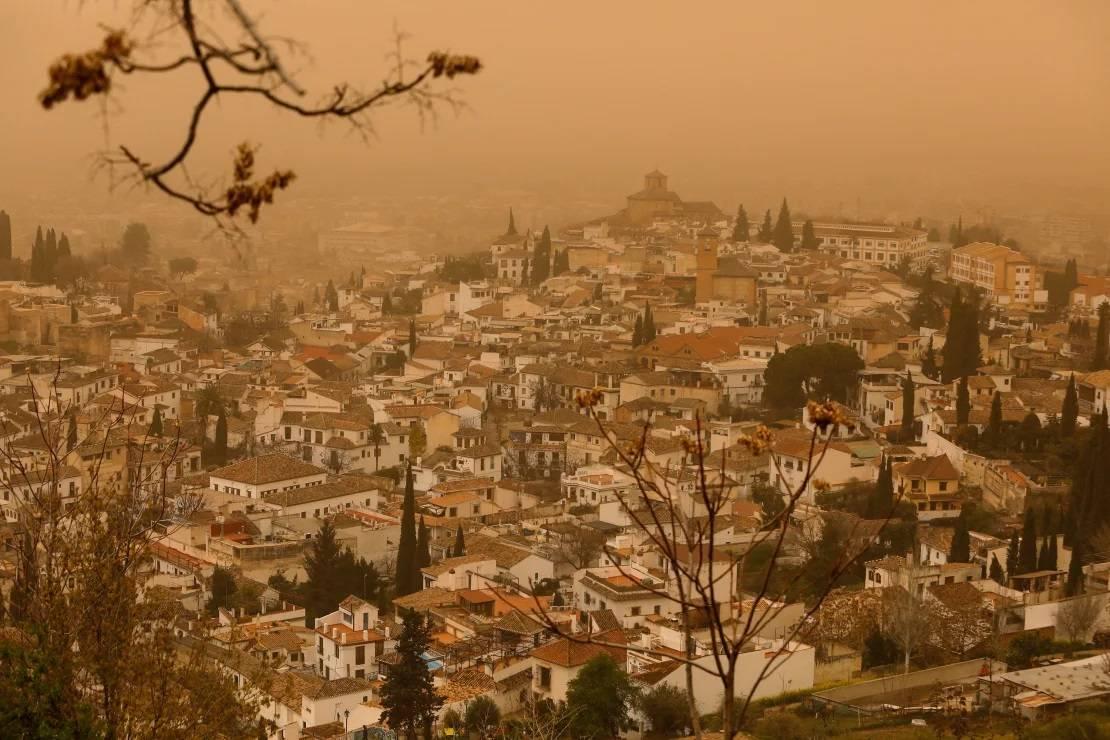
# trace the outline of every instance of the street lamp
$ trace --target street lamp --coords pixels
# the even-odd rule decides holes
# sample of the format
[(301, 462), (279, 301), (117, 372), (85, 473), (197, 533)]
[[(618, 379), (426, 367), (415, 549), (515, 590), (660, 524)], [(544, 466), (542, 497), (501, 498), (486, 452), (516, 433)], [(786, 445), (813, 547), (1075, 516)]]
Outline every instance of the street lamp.
[(350, 713), (350, 709), (344, 709), (344, 728), (346, 734), (348, 727), (348, 722)]

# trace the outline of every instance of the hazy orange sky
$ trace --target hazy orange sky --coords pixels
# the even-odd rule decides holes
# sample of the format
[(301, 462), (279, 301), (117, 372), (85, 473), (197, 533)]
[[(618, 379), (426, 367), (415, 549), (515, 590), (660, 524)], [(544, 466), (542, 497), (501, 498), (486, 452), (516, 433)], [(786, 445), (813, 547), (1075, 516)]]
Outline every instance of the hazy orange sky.
[[(379, 138), (367, 147), (337, 124), (323, 128), (236, 100), (226, 100), (202, 130), (205, 146), (194, 167), (225, 162), (231, 144), (244, 138), (263, 143), (263, 163), (297, 168), (303, 193), (388, 188), (394, 182), (432, 191), (475, 182), (507, 187), (544, 185), (621, 195), (637, 188), (640, 174), (655, 165), (671, 173), (673, 186), (687, 198), (714, 198), (724, 206), (765, 193), (791, 193), (823, 202), (896, 195), (982, 199), (1035, 189), (1104, 192), (1110, 161), (1110, 3), (1063, 0), (946, 2), (832, 1), (602, 2), (417, 2), (350, 0), (249, 1), (265, 32), (302, 39), (314, 56), (298, 62), (304, 82), (349, 81), (370, 84), (380, 79), (394, 21), (413, 36), (407, 47), (415, 57), (441, 47), (480, 55), (488, 67), (479, 77), (458, 82), (470, 110), (421, 132), (410, 111), (384, 110), (377, 119)], [(6, 85), (0, 121), (0, 197), (87, 184), (89, 155), (106, 141), (95, 103), (67, 104), (47, 113), (35, 103), (49, 62), (63, 52), (96, 46), (99, 23), (118, 24), (125, 1), (0, 0), (0, 65)], [(184, 126), (182, 100), (196, 88), (192, 70), (146, 82), (130, 78), (117, 94), (110, 134), (154, 159), (176, 146)]]

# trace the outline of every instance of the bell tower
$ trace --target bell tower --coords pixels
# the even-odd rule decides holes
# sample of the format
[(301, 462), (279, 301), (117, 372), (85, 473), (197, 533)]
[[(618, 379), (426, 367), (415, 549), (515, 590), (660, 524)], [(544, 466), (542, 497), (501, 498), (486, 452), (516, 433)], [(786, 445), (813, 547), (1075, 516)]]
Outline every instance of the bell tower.
[(695, 303), (703, 303), (712, 300), (714, 296), (713, 277), (718, 267), (718, 236), (714, 230), (707, 228), (698, 233), (695, 245), (696, 266)]

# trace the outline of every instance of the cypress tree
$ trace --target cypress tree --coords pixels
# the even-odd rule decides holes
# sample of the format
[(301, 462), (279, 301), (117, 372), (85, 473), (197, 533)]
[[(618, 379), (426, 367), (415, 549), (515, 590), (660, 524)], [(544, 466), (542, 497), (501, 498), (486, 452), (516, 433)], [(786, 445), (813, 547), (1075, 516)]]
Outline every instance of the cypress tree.
[(1073, 548), (1068, 573), (1065, 589), (1066, 596), (1077, 596), (1084, 593), (1085, 587), (1084, 581), (1085, 579), (1082, 568), (1083, 562), (1083, 555), (1081, 543), (1077, 542)]
[(815, 250), (819, 247), (819, 242), (816, 236), (813, 224), (811, 220), (806, 220), (803, 225), (801, 240), (801, 248), (804, 250)]
[(512, 208), (510, 206), (509, 220), (506, 235), (513, 236), (517, 235), (517, 229), (515, 223), (515, 218), (514, 213)]
[(769, 208), (765, 213), (765, 218), (758, 232), (757, 237), (758, 241), (762, 243), (771, 243), (774, 235), (774, 228), (772, 222), (771, 212)]
[(1042, 571), (1055, 570), (1055, 564), (1052, 560), (1051, 543), (1055, 538), (1051, 535), (1046, 535), (1042, 541), (1038, 556), (1037, 570)]
[(45, 242), (41, 226), (40, 225), (37, 229), (35, 238), (32, 247), (30, 269), (30, 277), (33, 282), (45, 282), (44, 271), (44, 260)]
[(76, 304), (70, 304), (70, 323), (75, 324), (79, 323), (79, 317), (78, 310)]
[(465, 540), (463, 531), (460, 523), (457, 527), (455, 542), (452, 552), (452, 557), (460, 557), (466, 554), (465, 551)]
[(1061, 416), (1060, 432), (1063, 437), (1069, 437), (1074, 436), (1079, 409), (1074, 372), (1070, 377), (1062, 407)]
[(933, 380), (939, 379), (939, 368), (937, 365), (932, 335), (930, 336), (928, 342), (927, 348), (922, 363), (922, 374)]
[(738, 210), (735, 222), (732, 236), (732, 240), (736, 242), (747, 242), (750, 238), (750, 224), (745, 210), (743, 204), (739, 204)]
[(550, 277), (551, 265), (551, 238), (549, 228), (545, 225), (544, 229), (540, 238), (535, 245), (533, 252), (533, 262), (531, 274), (532, 282), (536, 285), (540, 285)]
[(1006, 569), (1008, 578), (1011, 579), (1021, 573), (1020, 556), (1020, 541), (1018, 532), (1015, 530), (1012, 534), (1007, 551), (1007, 562)]
[(988, 436), (991, 443), (997, 445), (1001, 443), (1002, 439), (1002, 410), (1000, 393), (995, 390), (992, 401), (988, 426)]
[(774, 227), (773, 236), (773, 244), (782, 251), (787, 252), (793, 251), (794, 245), (794, 236), (791, 215), (786, 199), (784, 198), (780, 208), (779, 215)]
[(159, 437), (163, 435), (163, 423), (160, 411), (156, 406), (149, 430), (149, 434)]
[(409, 336), (408, 340), (409, 354), (409, 358), (414, 357), (417, 346), (417, 337), (415, 325), (415, 319), (409, 321)]
[(418, 530), (417, 549), (419, 557), (419, 567), (423, 568), (431, 565), (429, 531), (425, 523), (423, 515), (421, 516)]
[(1104, 302), (1098, 308), (1098, 323), (1092, 369), (1097, 370), (1110, 368), (1110, 303)]
[(51, 228), (47, 232), (43, 254), (43, 268), (44, 282), (54, 282), (54, 270), (58, 255), (57, 240), (56, 232)]
[(990, 579), (1001, 585), (1005, 585), (1005, 577), (1001, 566), (996, 556), (992, 555), (989, 571), (989, 575)]
[(227, 460), (228, 430), (226, 414), (222, 404), (219, 409), (215, 430), (215, 434), (213, 448), (213, 455), (215, 462), (219, 465), (225, 464)]
[(947, 383), (961, 376), (960, 372), (966, 364), (961, 354), (963, 345), (959, 338), (959, 332), (963, 324), (964, 305), (962, 299), (961, 287), (957, 285), (950, 303), (948, 327), (945, 344), (942, 350), (943, 365), (942, 370), (942, 381)]
[(1037, 570), (1037, 540), (1036, 523), (1033, 508), (1026, 508), (1023, 529), (1020, 542), (1019, 557), (1020, 568), (1019, 573), (1028, 573)]
[(962, 509), (961, 513), (957, 520), (947, 560), (954, 563), (967, 563), (971, 562), (970, 551), (970, 540), (966, 514)]
[(649, 343), (655, 339), (657, 334), (652, 311), (650, 304), (648, 304), (645, 309), (643, 328), (643, 339), (644, 343)]
[(632, 341), (633, 347), (638, 347), (643, 344), (643, 315), (638, 314), (635, 322)]
[(961, 371), (967, 374), (974, 374), (981, 363), (981, 353), (979, 327), (979, 299), (974, 289), (971, 289), (963, 310), (960, 337), (963, 344), (960, 354), (965, 364)]
[(1050, 534), (1048, 538), (1049, 554), (1046, 560), (1047, 568), (1049, 570), (1058, 570), (1058, 536), (1054, 534)]
[(907, 443), (912, 440), (914, 435), (915, 409), (915, 387), (909, 371), (907, 370), (902, 386), (902, 415), (900, 435), (902, 443)]
[(398, 597), (418, 591), (420, 574), (418, 563), (414, 484), (411, 461), (406, 472), (406, 479), (401, 521), (401, 527), (396, 564), (396, 576), (395, 591)]
[(10, 216), (4, 211), (0, 209), (0, 261), (10, 261), (12, 258), (12, 245), (11, 222)]
[(967, 376), (962, 376), (958, 384), (956, 406), (957, 424), (960, 426), (965, 426), (969, 423), (970, 407), (970, 403)]
[(757, 322), (759, 326), (768, 326), (769, 324), (768, 307), (766, 289), (761, 294)]
[(76, 413), (71, 413), (68, 420), (67, 439), (67, 452), (71, 451), (76, 447), (78, 439), (76, 416)]

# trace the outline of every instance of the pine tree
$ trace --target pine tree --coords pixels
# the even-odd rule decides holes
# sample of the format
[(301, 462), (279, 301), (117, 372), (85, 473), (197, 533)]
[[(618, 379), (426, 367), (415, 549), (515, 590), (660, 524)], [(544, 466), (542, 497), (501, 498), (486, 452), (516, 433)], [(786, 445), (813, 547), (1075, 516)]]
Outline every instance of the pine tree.
[(816, 250), (819, 246), (819, 242), (816, 236), (814, 226), (811, 220), (806, 220), (803, 225), (801, 240), (801, 248), (804, 250)]
[(11, 221), (9, 214), (6, 211), (0, 210), (0, 261), (10, 261), (12, 258), (12, 244)]
[(160, 410), (156, 406), (149, 430), (150, 435), (161, 437), (163, 434), (163, 423)]
[(923, 375), (933, 380), (939, 380), (939, 368), (937, 365), (932, 335), (930, 336), (928, 342), (925, 354), (922, 361), (921, 371)]
[(213, 448), (213, 458), (217, 465), (221, 465), (225, 464), (227, 460), (228, 444), (228, 430), (226, 414), (224, 407), (220, 406), (218, 414), (215, 429)]
[(965, 426), (969, 423), (970, 407), (969, 390), (967, 376), (962, 376), (959, 381), (957, 388), (956, 413), (957, 421), (957, 426)]
[(1007, 560), (1006, 569), (1008, 579), (1012, 579), (1021, 573), (1020, 554), (1020, 544), (1019, 533), (1015, 530), (1012, 534), (1007, 550)]
[(1070, 437), (1074, 435), (1075, 431), (1079, 408), (1075, 378), (1073, 373), (1070, 377), (1065, 396), (1062, 406), (1060, 428), (1060, 432), (1063, 437)]
[(411, 462), (407, 469), (401, 521), (401, 528), (396, 563), (395, 591), (397, 596), (403, 596), (420, 590), (420, 576), (416, 525), (414, 483)]
[(430, 545), (429, 539), (430, 535), (423, 517), (421, 515), (418, 529), (417, 550), (419, 557), (419, 568), (431, 566)]
[(1098, 307), (1098, 323), (1092, 369), (1097, 370), (1110, 368), (1110, 303), (1104, 302)]
[(415, 320), (410, 320), (409, 325), (409, 335), (408, 340), (409, 356), (410, 358), (414, 357), (417, 346), (417, 337), (415, 324)]
[(794, 245), (794, 238), (793, 227), (789, 208), (786, 199), (784, 198), (780, 208), (779, 215), (774, 227), (773, 236), (773, 243), (780, 251), (787, 252), (793, 251)]
[(914, 438), (914, 426), (916, 417), (915, 386), (908, 369), (902, 384), (902, 415), (900, 435), (903, 444), (909, 443)]
[(342, 551), (336, 536), (336, 531), (330, 519), (324, 519), (316, 536), (305, 551), (304, 560), (306, 579), (303, 589), (306, 614), (306, 624), (313, 625), (315, 619), (331, 612), (336, 607), (332, 600), (337, 589)]
[(757, 235), (757, 240), (761, 243), (771, 243), (774, 235), (774, 228), (772, 222), (771, 212), (769, 208), (765, 213), (765, 217)]
[(1019, 551), (1019, 573), (1029, 573), (1037, 570), (1037, 541), (1036, 522), (1033, 508), (1026, 509)]
[(402, 628), (396, 651), (400, 659), (391, 665), (380, 691), (380, 703), (384, 710), (382, 718), (398, 736), (413, 739), (422, 733), (424, 737), (431, 737), (431, 726), (443, 701), (435, 686), (425, 658), (430, 642), (430, 626), (421, 612), (411, 610), (403, 616)]
[(747, 242), (750, 238), (750, 227), (749, 220), (743, 205), (739, 205), (732, 236), (732, 240), (736, 242)]
[(961, 509), (961, 514), (957, 519), (949, 552), (947, 558), (947, 562), (958, 563), (967, 563), (971, 562), (970, 551), (970, 540), (966, 512)]
[(1005, 577), (1001, 566), (996, 556), (992, 555), (989, 571), (989, 578), (997, 583), (1001, 585), (1005, 585)]
[(643, 316), (638, 313), (635, 322), (632, 341), (633, 347), (640, 347), (643, 343)]
[(463, 530), (460, 522), (457, 527), (455, 542), (451, 555), (453, 557), (460, 557), (466, 554), (465, 549), (465, 540)]

